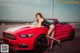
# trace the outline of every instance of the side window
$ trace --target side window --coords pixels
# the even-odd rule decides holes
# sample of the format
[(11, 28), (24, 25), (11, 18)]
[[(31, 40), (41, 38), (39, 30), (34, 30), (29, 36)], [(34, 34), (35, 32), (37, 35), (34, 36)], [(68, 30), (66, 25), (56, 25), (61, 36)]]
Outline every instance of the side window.
[(53, 20), (47, 20), (47, 22), (52, 23), (55, 21)]

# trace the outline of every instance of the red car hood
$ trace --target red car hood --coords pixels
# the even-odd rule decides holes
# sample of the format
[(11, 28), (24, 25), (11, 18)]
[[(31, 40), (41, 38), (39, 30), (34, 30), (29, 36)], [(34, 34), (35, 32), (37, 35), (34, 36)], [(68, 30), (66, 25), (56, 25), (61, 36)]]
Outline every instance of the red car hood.
[(5, 32), (13, 34), (15, 32), (17, 32), (23, 30), (27, 30), (35, 28), (34, 25), (22, 25), (24, 26), (19, 26), (10, 28), (4, 31)]

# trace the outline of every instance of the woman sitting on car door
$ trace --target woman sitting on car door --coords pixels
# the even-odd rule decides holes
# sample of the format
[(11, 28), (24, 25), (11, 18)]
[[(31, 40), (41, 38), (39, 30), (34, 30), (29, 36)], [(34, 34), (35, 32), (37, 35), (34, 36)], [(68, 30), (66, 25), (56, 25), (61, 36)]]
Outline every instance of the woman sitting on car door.
[(51, 44), (49, 48), (49, 50), (52, 50), (52, 47), (54, 40), (58, 42), (59, 46), (60, 44), (60, 40), (55, 39), (54, 36), (54, 32), (55, 24), (50, 23), (45, 20), (41, 13), (37, 13), (36, 16), (35, 20), (36, 22), (36, 26), (39, 27), (44, 26), (49, 28), (48, 32), (46, 36), (51, 39), (52, 39)]

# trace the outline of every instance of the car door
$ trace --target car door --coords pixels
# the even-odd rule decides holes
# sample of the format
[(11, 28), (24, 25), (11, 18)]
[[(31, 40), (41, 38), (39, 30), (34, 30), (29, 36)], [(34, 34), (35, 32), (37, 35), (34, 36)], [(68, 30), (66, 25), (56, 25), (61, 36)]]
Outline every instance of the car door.
[(60, 24), (56, 26), (54, 31), (56, 32), (54, 32), (55, 36), (54, 34), (55, 37), (61, 39), (59, 38), (63, 38), (67, 36), (68, 34), (68, 27), (66, 25), (62, 25)]

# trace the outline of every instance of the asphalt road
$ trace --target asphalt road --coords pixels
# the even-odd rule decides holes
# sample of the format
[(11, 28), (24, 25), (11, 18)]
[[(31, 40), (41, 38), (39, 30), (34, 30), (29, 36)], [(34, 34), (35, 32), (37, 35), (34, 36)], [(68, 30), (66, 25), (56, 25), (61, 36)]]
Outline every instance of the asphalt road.
[[(53, 46), (54, 50), (50, 51), (49, 52), (47, 48), (43, 53), (80, 53), (80, 29), (78, 29), (77, 31), (76, 29), (76, 34), (74, 40), (72, 41), (68, 41), (68, 40), (61, 42), (62, 47), (59, 47), (57, 44)], [(2, 27), (4, 26), (1, 27), (0, 25), (0, 35), (1, 35), (2, 35), (2, 31), (3, 31), (7, 28), (12, 26), (5, 27), (7, 26)], [(31, 51), (18, 51), (18, 53), (34, 53)], [(14, 53), (14, 51), (10, 50), (12, 52), (10, 53)], [(1, 36), (0, 37), (3, 37)]]

